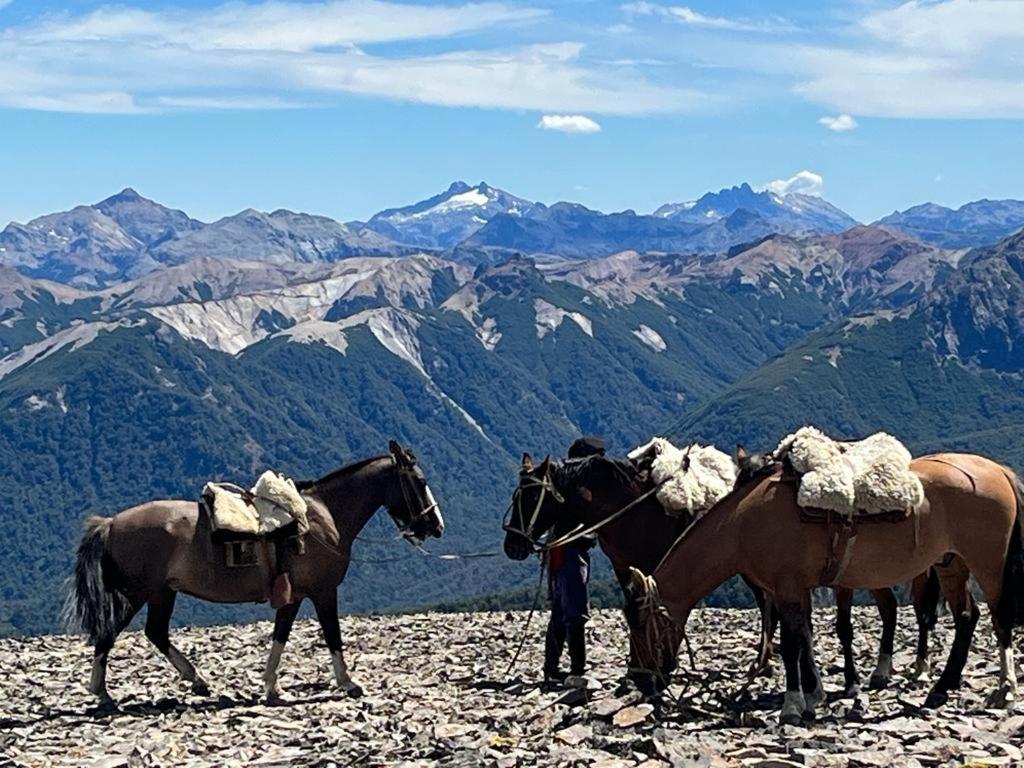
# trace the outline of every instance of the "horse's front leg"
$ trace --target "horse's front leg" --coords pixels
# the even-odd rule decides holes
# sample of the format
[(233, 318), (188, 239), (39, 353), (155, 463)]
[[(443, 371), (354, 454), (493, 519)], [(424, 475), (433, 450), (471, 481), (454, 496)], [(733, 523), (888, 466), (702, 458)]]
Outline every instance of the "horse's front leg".
[(274, 628), (272, 636), (272, 644), (264, 674), (265, 692), (266, 701), (271, 704), (280, 703), (282, 699), (282, 695), (278, 680), (278, 669), (283, 651), (299, 609), (301, 601), (295, 601), (283, 607), (276, 612)]
[(351, 679), (344, 659), (337, 605), (336, 590), (330, 590), (329, 594), (322, 595), (314, 599), (314, 606), (323, 632), (324, 638), (330, 652), (337, 686), (351, 697), (356, 698), (363, 695), (363, 689)]
[(934, 568), (930, 568), (912, 581), (913, 602), (918, 626), (918, 635), (916, 657), (912, 679), (913, 683), (922, 685), (928, 681), (930, 672), (929, 653), (929, 634), (937, 624), (938, 608), (941, 591), (938, 576)]

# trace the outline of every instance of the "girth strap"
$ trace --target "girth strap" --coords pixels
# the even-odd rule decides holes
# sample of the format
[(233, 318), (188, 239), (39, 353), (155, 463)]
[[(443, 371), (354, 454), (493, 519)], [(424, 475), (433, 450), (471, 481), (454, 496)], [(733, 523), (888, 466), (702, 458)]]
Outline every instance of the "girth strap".
[(826, 519), (826, 528), (828, 539), (828, 548), (826, 560), (820, 578), (821, 583), (828, 586), (835, 586), (843, 576), (851, 558), (853, 548), (856, 538), (856, 524), (853, 517), (830, 511)]

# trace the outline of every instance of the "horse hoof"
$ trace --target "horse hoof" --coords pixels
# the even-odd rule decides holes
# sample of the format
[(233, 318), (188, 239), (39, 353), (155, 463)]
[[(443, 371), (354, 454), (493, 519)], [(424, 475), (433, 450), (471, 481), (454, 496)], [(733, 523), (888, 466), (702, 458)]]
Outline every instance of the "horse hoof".
[(357, 684), (353, 683), (345, 687), (344, 691), (347, 696), (354, 699), (362, 697), (364, 693), (362, 688)]
[(268, 692), (265, 698), (265, 705), (273, 707), (284, 705), (286, 702), (282, 695), (277, 692)]
[(117, 712), (119, 708), (117, 702), (113, 700), (110, 696), (104, 693), (105, 694), (99, 695), (97, 703), (95, 707), (92, 711), (94, 715), (102, 716), (111, 714)]
[(813, 723), (816, 719), (816, 711), (813, 709), (805, 709), (801, 714), (801, 722), (804, 724)]
[(943, 706), (947, 703), (949, 696), (947, 692), (933, 690), (928, 695), (924, 703), (924, 708), (933, 709)]
[(869, 681), (868, 688), (871, 690), (881, 690), (886, 688), (889, 683), (889, 677), (877, 674), (873, 674)]
[(210, 689), (207, 683), (202, 680), (195, 680), (192, 685), (192, 693), (199, 696), (210, 696)]
[(1005, 709), (1012, 706), (1015, 700), (1015, 692), (1007, 686), (1000, 686), (989, 694), (986, 699), (986, 707), (993, 709)]
[(803, 718), (801, 713), (791, 712), (787, 712), (780, 715), (780, 725), (787, 725), (798, 726), (803, 724)]

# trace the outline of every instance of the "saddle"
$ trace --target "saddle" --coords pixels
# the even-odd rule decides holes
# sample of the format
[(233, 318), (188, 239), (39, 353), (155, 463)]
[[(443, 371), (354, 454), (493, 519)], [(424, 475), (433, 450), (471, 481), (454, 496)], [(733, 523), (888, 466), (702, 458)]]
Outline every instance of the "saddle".
[(269, 471), (263, 474), (251, 490), (229, 483), (208, 482), (202, 489), (199, 506), (209, 519), (212, 543), (224, 546), (226, 565), (233, 568), (266, 566), (271, 572), (270, 598), (273, 608), (279, 608), (291, 602), (291, 584), (285, 567), (288, 553), (302, 554), (304, 550), (303, 536), (308, 530), (306, 503), (291, 480)]
[(805, 427), (781, 441), (774, 454), (783, 467), (779, 482), (794, 485), (802, 522), (826, 525), (828, 534), (828, 554), (820, 579), (823, 584), (834, 585), (842, 576), (851, 555), (858, 524), (902, 522), (912, 515), (925, 498), (921, 479), (909, 469), (911, 454), (897, 439), (884, 433), (877, 433), (861, 441), (843, 442), (832, 440), (814, 427)]

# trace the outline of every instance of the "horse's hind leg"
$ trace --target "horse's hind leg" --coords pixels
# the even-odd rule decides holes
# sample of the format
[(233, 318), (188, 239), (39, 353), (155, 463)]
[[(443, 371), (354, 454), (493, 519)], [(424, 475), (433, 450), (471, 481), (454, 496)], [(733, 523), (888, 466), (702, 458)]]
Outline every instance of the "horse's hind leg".
[(337, 685), (350, 696), (355, 698), (363, 695), (363, 689), (351, 679), (344, 659), (337, 605), (336, 590), (331, 590), (329, 594), (319, 596), (313, 600), (318, 619), (323, 632), (325, 641), (331, 654), (333, 668)]
[(209, 695), (209, 686), (198, 674), (191, 662), (170, 642), (169, 633), (170, 620), (175, 604), (176, 592), (165, 587), (158, 595), (149, 601), (145, 629), (146, 636), (153, 644), (170, 662), (184, 680), (191, 683), (193, 692), (200, 695)]
[(275, 623), (272, 635), (272, 644), (264, 674), (265, 692), (266, 701), (270, 704), (275, 704), (281, 701), (281, 692), (278, 682), (278, 669), (283, 652), (302, 601), (294, 601), (277, 610), (275, 617)]
[(939, 707), (947, 701), (949, 691), (959, 688), (963, 669), (967, 659), (974, 632), (980, 613), (971, 593), (969, 585), (969, 574), (963, 561), (958, 558), (948, 567), (936, 566), (942, 589), (954, 618), (955, 632), (954, 641), (943, 672), (927, 696), (925, 703), (926, 707)]
[(844, 663), (844, 695), (849, 696), (855, 696), (859, 689), (859, 677), (856, 668), (853, 652), (852, 604), (853, 596), (853, 591), (846, 588), (836, 588), (836, 597), (837, 612), (836, 621), (836, 632), (841, 644)]
[(893, 589), (887, 588), (872, 591), (882, 620), (883, 628), (881, 642), (876, 667), (869, 680), (869, 689), (881, 689), (887, 686), (891, 678), (898, 605)]
[(109, 654), (117, 637), (130, 623), (139, 609), (134, 605), (127, 615), (121, 617), (112, 633), (99, 639), (94, 646), (93, 664), (88, 687), (89, 691), (98, 697), (100, 707), (111, 707), (115, 705), (106, 688), (106, 677)]
[(938, 607), (941, 591), (938, 576), (934, 568), (930, 568), (912, 581), (912, 592), (914, 608), (918, 626), (918, 635), (915, 664), (911, 680), (918, 685), (927, 682), (930, 670), (928, 654), (929, 634), (937, 624)]

